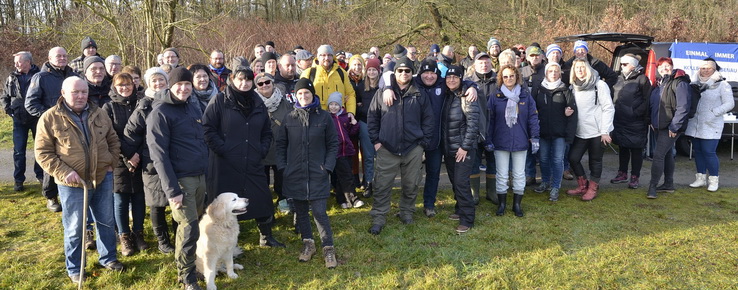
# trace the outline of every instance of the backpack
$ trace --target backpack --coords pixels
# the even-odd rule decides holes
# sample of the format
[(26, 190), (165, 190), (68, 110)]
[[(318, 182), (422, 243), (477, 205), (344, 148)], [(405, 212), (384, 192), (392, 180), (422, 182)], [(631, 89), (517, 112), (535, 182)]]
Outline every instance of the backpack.
[[(316, 72), (317, 68), (313, 67), (314, 68), (310, 68), (309, 79), (310, 81), (314, 83), (314, 80), (316, 76)], [(346, 82), (345, 81), (345, 78), (343, 69), (339, 67), (337, 70), (337, 72), (340, 77), (342, 83)]]

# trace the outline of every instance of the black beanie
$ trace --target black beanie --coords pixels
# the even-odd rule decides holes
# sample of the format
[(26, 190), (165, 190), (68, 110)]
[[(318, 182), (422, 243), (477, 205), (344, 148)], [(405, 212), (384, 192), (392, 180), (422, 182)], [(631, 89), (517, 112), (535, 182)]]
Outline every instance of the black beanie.
[(276, 44), (272, 41), (267, 41), (265, 44), (265, 45), (269, 46), (273, 46), (271, 47), (276, 48), (275, 45)]
[(315, 97), (315, 89), (312, 82), (309, 79), (305, 78), (300, 78), (296, 84), (295, 83), (294, 92), (296, 93), (301, 89), (308, 89)]
[(392, 52), (393, 56), (397, 59), (401, 58), (407, 54), (407, 51), (405, 47), (399, 44), (396, 44)]
[(462, 67), (454, 65), (450, 65), (446, 73), (446, 76), (453, 75), (460, 77), (458, 78), (463, 78), (464, 73), (464, 69)]
[(433, 58), (426, 58), (421, 62), (420, 69), (418, 73), (419, 74), (421, 74), (427, 71), (431, 71), (437, 74), (438, 74), (437, 63)]
[(87, 48), (91, 46), (95, 47), (97, 50), (97, 46), (96, 43), (91, 37), (87, 36), (81, 41), (81, 50), (83, 51)]
[(277, 55), (272, 52), (264, 52), (260, 58), (263, 64), (265, 65), (268, 60), (273, 60), (277, 61)]
[(393, 71), (398, 69), (399, 68), (409, 68), (413, 74), (415, 70), (413, 61), (411, 60), (406, 56), (403, 57), (398, 59), (395, 64)]
[(84, 58), (83, 65), (83, 74), (84, 74), (89, 66), (96, 62), (99, 62), (104, 64), (104, 60), (100, 57), (95, 55), (91, 56), (89, 56)]
[(193, 74), (187, 69), (183, 67), (173, 68), (169, 73), (169, 87), (170, 89), (178, 82), (186, 81), (192, 83), (193, 81)]

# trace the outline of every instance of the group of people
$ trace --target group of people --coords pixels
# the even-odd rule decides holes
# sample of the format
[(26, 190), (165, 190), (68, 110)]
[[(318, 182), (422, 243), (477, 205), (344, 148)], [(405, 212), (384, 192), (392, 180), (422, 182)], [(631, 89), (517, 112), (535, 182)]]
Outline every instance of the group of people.
[[(598, 196), (604, 148), (614, 142), (620, 149), (618, 175), (610, 181), (638, 188), (648, 132), (656, 139), (647, 198), (656, 198), (658, 192), (674, 192), (674, 141), (683, 133), (693, 137), (697, 171), (694, 187), (708, 186), (708, 191), (718, 190), (719, 162), (715, 152), (722, 128), (722, 115), (734, 108), (732, 94), (714, 59), (704, 59), (698, 74), (690, 78), (667, 58), (658, 59), (659, 82), (652, 83), (644, 74), (638, 55), (620, 56), (618, 73), (590, 54), (587, 42), (577, 41), (569, 61), (559, 45), (502, 48), (501, 41), (491, 37), (484, 52), (470, 45), (467, 56), (457, 62), (453, 47), (433, 45), (424, 59), (414, 46), (395, 45), (392, 52), (383, 58), (375, 46), (367, 53), (354, 55), (323, 44), (313, 54), (300, 46), (280, 56), (273, 42), (256, 45), (251, 60), (237, 55), (226, 68), (224, 52), (212, 50), (208, 64), (181, 65), (178, 49), (166, 48), (159, 57), (160, 65), (147, 70), (123, 65), (119, 56), (100, 57), (95, 40), (85, 37), (81, 43), (82, 55), (68, 64), (65, 48), (53, 47), (41, 69), (34, 65), (30, 52), (14, 53), (16, 70), (9, 76), (1, 99), (6, 112), (14, 118), (15, 190), (22, 191), (25, 179), (25, 147), (29, 129), (35, 137), (36, 177), (41, 181), (49, 210), (62, 212), (67, 273), (73, 282), (78, 282), (82, 247), (97, 248), (101, 265), (111, 270), (124, 270), (116, 255), (116, 234), (124, 257), (147, 248), (143, 227), (147, 206), (160, 252), (175, 252), (179, 281), (190, 289), (198, 289), (194, 260), (199, 220), (208, 204), (221, 192), (234, 192), (249, 199), (249, 211), (238, 219), (256, 219), (262, 247), (286, 247), (271, 234), (276, 212), (269, 184), (277, 195), (277, 204), (294, 213), (293, 223), (303, 242), (298, 260), (308, 262), (317, 251), (309, 215), (312, 210), (327, 268), (338, 266), (326, 202), (333, 187), (337, 204), (344, 209), (362, 207), (366, 198), (372, 198), (370, 234), (379, 235), (386, 224), (396, 175), (402, 175), (398, 219), (404, 224), (412, 224), (424, 166), (423, 214), (434, 218), (441, 164), (445, 163), (456, 203), (450, 219), (457, 220), (456, 233), (465, 233), (474, 226), (476, 205), (480, 203), (481, 167), (486, 167), (486, 198), (498, 206), (496, 215), (506, 214), (509, 191), (513, 195), (512, 211), (519, 217), (525, 216), (521, 205), (526, 185), (535, 184), (536, 165), (540, 163), (541, 181), (534, 190), (557, 202), (563, 179), (571, 167), (578, 186), (565, 192), (588, 202)], [(91, 218), (82, 225), (82, 192), (88, 190)], [(170, 241), (170, 226), (164, 216), (169, 205), (176, 242)], [(98, 241), (82, 246), (82, 234), (93, 239), (93, 222)], [(581, 163), (584, 154), (588, 154), (589, 174)], [(702, 95), (694, 105), (694, 90)]]

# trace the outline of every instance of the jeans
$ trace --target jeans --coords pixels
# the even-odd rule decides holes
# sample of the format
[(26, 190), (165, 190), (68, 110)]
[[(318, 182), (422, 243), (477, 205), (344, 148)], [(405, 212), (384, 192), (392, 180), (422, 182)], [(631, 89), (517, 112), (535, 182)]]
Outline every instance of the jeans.
[(552, 188), (560, 188), (564, 169), (564, 159), (566, 147), (565, 138), (561, 137), (556, 138), (540, 138), (540, 151), (539, 151), (542, 182), (545, 183), (550, 184)]
[(425, 173), (426, 171), (423, 195), (423, 200), (424, 208), (430, 209), (434, 209), (437, 195), (440, 178), (441, 165), (443, 157), (443, 153), (441, 147), (435, 150), (425, 151)]
[(604, 151), (600, 136), (587, 139), (583, 139), (576, 137), (570, 148), (569, 157), (570, 163), (574, 172), (577, 177), (586, 177), (585, 171), (581, 163), (581, 160), (585, 152), (588, 152), (590, 175), (590, 180), (599, 183), (602, 171), (602, 163)]
[(375, 153), (374, 145), (371, 141), (368, 134), (368, 126), (365, 122), (361, 121), (359, 123), (359, 132), (360, 144), (362, 155), (363, 164), (364, 172), (364, 177), (365, 182), (372, 182), (374, 175), (374, 166), (376, 151)]
[(146, 211), (144, 196), (143, 192), (136, 193), (114, 193), (114, 203), (115, 219), (119, 234), (130, 233), (131, 229), (129, 225), (129, 208), (133, 219), (133, 232), (142, 232), (144, 229), (143, 225), (145, 217)]
[[(96, 245), (99, 256), (99, 264), (104, 265), (117, 260), (116, 253), (116, 238), (114, 228), (115, 224), (113, 213), (113, 177), (112, 172), (108, 172), (102, 182), (95, 188), (90, 188), (88, 192), (88, 205), (96, 225), (97, 235)], [(84, 190), (83, 188), (60, 185), (58, 187), (63, 209), (62, 214), (62, 222), (64, 229), (64, 244), (65, 260), (68, 276), (79, 275), (81, 263), (81, 253), (84, 249), (82, 243), (82, 236), (84, 232), (84, 226), (79, 223), (82, 218)]]
[(479, 167), (481, 163), (483, 155), (486, 162), (486, 175), (489, 178), (496, 174), (495, 157), (493, 152), (487, 152), (484, 147), (484, 143), (480, 143), (476, 151), (473, 166), (472, 164), (471, 175), (480, 174), (480, 170)]
[(312, 207), (313, 217), (321, 239), (321, 245), (324, 247), (329, 246), (333, 246), (333, 235), (327, 213), (327, 199), (319, 199), (310, 201), (302, 200), (294, 200), (294, 204), (297, 218), (297, 223), (302, 239), (313, 239), (312, 227), (309, 218), (309, 212)]
[[(13, 118), (13, 143), (14, 145), (13, 150), (14, 170), (13, 174), (15, 182), (23, 183), (26, 179), (25, 175), (26, 167), (26, 150), (28, 139), (28, 131), (32, 131), (32, 136), (36, 137), (36, 127), (37, 121), (25, 124)], [(43, 171), (37, 162), (34, 162), (34, 172), (37, 179), (42, 180), (43, 178)]]
[(716, 153), (717, 146), (719, 142), (719, 139), (705, 139), (693, 138), (692, 143), (694, 152), (696, 168), (698, 173), (707, 174), (708, 171), (710, 176), (719, 176), (719, 160)]
[(532, 152), (530, 146), (528, 150), (527, 149), (527, 154), (525, 168), (525, 173), (526, 177), (535, 178), (537, 174), (536, 169), (536, 162), (538, 158), (539, 153), (533, 154)]
[(455, 201), (456, 199), (455, 209), (455, 213), (459, 215), (459, 224), (464, 226), (473, 227), (475, 219), (475, 206), (471, 190), (470, 178), (469, 178), (476, 154), (475, 150), (467, 151), (467, 157), (460, 162), (456, 162), (456, 150), (446, 153), (446, 167), (450, 181), (452, 185)]
[(643, 163), (643, 148), (635, 148), (619, 147), (619, 171), (627, 173), (628, 165), (629, 161), (631, 164), (631, 174), (639, 178), (642, 167)]
[(201, 175), (190, 177), (183, 177), (178, 179), (179, 185), (183, 193), (182, 206), (179, 208), (169, 205), (172, 210), (172, 216), (178, 225), (175, 238), (175, 259), (179, 277), (182, 282), (188, 284), (197, 283), (195, 263), (196, 255), (196, 243), (200, 235), (198, 224), (199, 218), (203, 213), (203, 208), (205, 197), (205, 190), (206, 186), (205, 175)]
[(673, 187), (673, 177), (675, 169), (675, 161), (672, 148), (673, 148), (675, 143), (679, 136), (679, 134), (675, 137), (669, 137), (669, 129), (665, 130), (659, 130), (654, 134), (655, 144), (654, 151), (652, 152), (653, 160), (652, 159), (650, 186), (652, 187), (656, 187), (661, 178), (662, 174), (664, 175), (664, 182), (663, 184), (669, 187)]
[(496, 150), (494, 151), (497, 176), (496, 177), (496, 190), (498, 194), (505, 194), (509, 188), (508, 184), (510, 168), (512, 164), (513, 186), (513, 194), (523, 195), (526, 181), (525, 178), (525, 167), (528, 151), (518, 151), (512, 152), (508, 151)]

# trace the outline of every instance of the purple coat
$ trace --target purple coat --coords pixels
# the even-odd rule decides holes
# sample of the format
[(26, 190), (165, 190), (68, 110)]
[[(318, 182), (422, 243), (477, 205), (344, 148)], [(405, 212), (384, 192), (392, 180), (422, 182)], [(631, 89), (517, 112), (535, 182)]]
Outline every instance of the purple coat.
[(489, 120), (487, 141), (492, 143), (495, 150), (509, 151), (511, 152), (528, 150), (531, 138), (539, 138), (539, 122), (535, 102), (527, 89), (521, 89), (520, 98), (518, 105), (518, 119), (516, 124), (509, 128), (505, 121), (505, 108), (507, 103), (507, 99), (498, 87), (496, 94), (490, 96), (488, 100), (488, 111), (490, 115)]
[(344, 109), (339, 115), (331, 114), (332, 119), (337, 132), (339, 143), (337, 158), (349, 156), (352, 156), (356, 154), (356, 150), (351, 142), (350, 137), (357, 135), (359, 129), (358, 122), (356, 125), (352, 125), (348, 114)]

